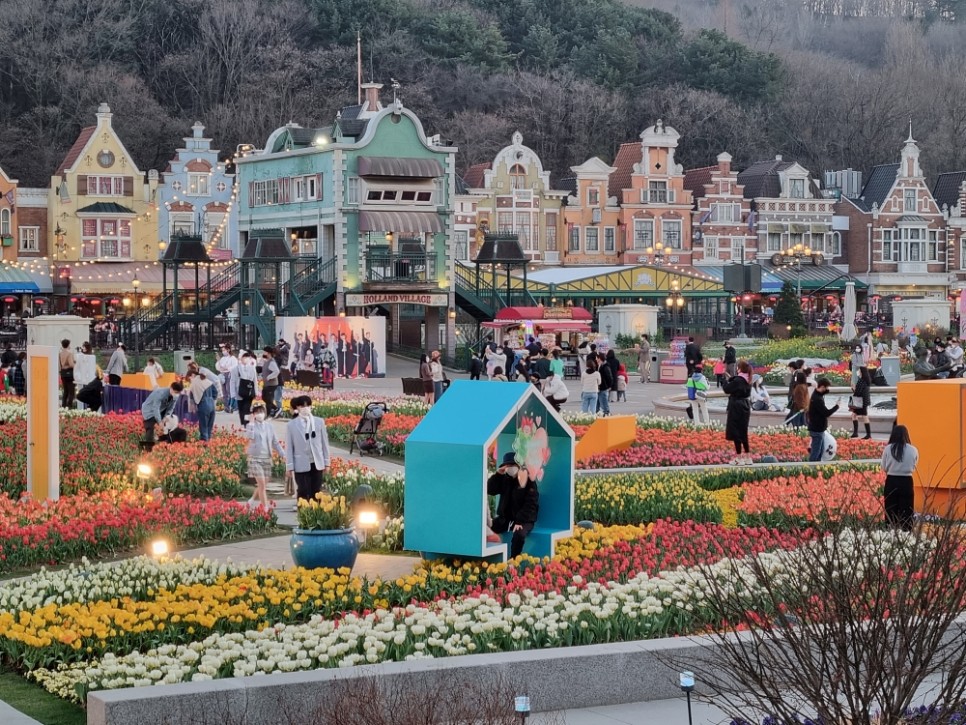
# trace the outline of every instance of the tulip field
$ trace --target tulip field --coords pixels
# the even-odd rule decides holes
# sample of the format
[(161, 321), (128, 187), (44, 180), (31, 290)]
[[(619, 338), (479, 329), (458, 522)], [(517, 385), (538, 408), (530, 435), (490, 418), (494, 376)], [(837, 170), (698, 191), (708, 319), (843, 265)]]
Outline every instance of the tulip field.
[[(0, 485), (0, 574), (51, 564), (74, 564), (0, 584), (0, 662), (59, 697), (82, 706), (89, 691), (456, 655), (568, 646), (690, 634), (724, 626), (704, 603), (710, 586), (732, 585), (733, 563), (763, 556), (774, 570), (795, 575), (796, 557), (817, 538), (815, 523), (881, 518), (882, 473), (870, 464), (802, 469), (780, 463), (766, 469), (719, 466), (730, 458), (722, 430), (648, 417), (639, 418), (636, 442), (629, 451), (591, 459), (575, 484), (575, 535), (559, 543), (555, 557), (539, 560), (524, 556), (507, 563), (423, 562), (408, 576), (392, 580), (355, 576), (348, 570), (273, 569), (260, 566), (138, 556), (110, 563), (96, 561), (134, 552), (160, 533), (183, 545), (268, 533), (276, 526), (275, 512), (235, 502), (245, 465), (244, 440), (235, 432), (221, 429), (210, 443), (160, 446), (143, 459), (137, 452), (141, 416), (72, 416), (62, 418), (63, 498), (48, 505), (24, 497), (25, 423), (21, 415), (0, 413), (0, 466), (10, 474)], [(401, 527), (405, 519), (403, 475), (381, 474), (361, 464), (334, 458), (327, 484), (333, 493), (349, 495), (361, 482), (372, 486), (372, 501)], [(380, 437), (401, 458), (406, 437), (426, 411), (418, 402), (400, 398), (383, 420)], [(787, 430), (753, 432), (751, 449), (789, 463), (804, 458), (807, 439)], [(365, 401), (346, 398), (318, 402), (333, 440), (346, 440)], [(882, 442), (841, 440), (839, 452), (853, 459), (879, 458)], [(152, 464), (151, 485), (141, 487), (132, 474), (138, 459)], [(881, 539), (849, 541), (851, 546), (887, 547), (895, 533)], [(571, 422), (580, 437), (591, 420), (577, 416)], [(697, 463), (714, 465), (700, 469), (675, 469)], [(754, 601), (755, 591), (737, 593)]]

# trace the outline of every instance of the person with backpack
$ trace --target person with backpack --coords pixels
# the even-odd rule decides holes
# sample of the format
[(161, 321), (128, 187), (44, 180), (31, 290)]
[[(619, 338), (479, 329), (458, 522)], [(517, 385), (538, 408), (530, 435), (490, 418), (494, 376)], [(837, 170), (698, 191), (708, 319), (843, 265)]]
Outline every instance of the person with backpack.
[(697, 424), (706, 424), (710, 423), (710, 418), (707, 407), (707, 392), (709, 388), (708, 380), (700, 370), (696, 370), (687, 381), (686, 386), (688, 397), (694, 407), (694, 411), (695, 415), (694, 419)]

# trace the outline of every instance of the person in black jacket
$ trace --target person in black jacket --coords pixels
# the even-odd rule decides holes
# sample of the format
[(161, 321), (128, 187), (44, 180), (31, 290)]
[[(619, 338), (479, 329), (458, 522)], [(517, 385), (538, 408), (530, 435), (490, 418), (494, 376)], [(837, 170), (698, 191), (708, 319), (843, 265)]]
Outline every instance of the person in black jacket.
[(837, 404), (830, 409), (825, 407), (825, 397), (830, 387), (830, 381), (825, 377), (817, 379), (816, 388), (811, 397), (808, 410), (807, 425), (811, 439), (809, 461), (821, 461), (825, 433), (828, 427), (828, 418), (840, 408)]
[(609, 399), (610, 390), (614, 387), (615, 379), (612, 372), (611, 367), (607, 364), (606, 357), (603, 353), (597, 353), (597, 359), (598, 371), (601, 377), (601, 383), (599, 387), (597, 412), (602, 413), (606, 416), (610, 414)]
[(483, 368), (482, 361), (477, 352), (473, 351), (469, 366), (470, 380), (480, 380), (480, 376)]
[[(849, 406), (852, 415), (853, 433), (851, 438), (858, 438), (858, 428), (859, 422), (863, 422), (866, 434), (864, 439), (871, 439), (871, 430), (868, 412), (871, 402), (871, 376), (866, 366), (859, 366), (858, 375)], [(861, 401), (861, 406), (855, 405)]]
[(724, 345), (725, 351), (723, 359), (725, 366), (725, 373), (726, 377), (732, 377), (736, 374), (737, 358), (736, 350), (732, 344), (726, 341)]
[(751, 410), (750, 400), (751, 388), (750, 379), (753, 371), (747, 361), (743, 360), (737, 364), (737, 375), (729, 378), (721, 388), (729, 397), (727, 406), (726, 429), (726, 440), (733, 442), (737, 457), (731, 461), (733, 465), (748, 465), (752, 463), (748, 439), (748, 432)]
[(491, 529), (496, 533), (503, 533), (509, 531), (513, 533), (510, 549), (510, 557), (514, 558), (521, 555), (527, 535), (534, 529), (539, 510), (539, 494), (536, 483), (530, 478), (527, 468), (518, 464), (514, 452), (509, 452), (504, 455), (500, 468), (487, 480), (487, 494), (493, 496), (499, 496), (497, 515), (493, 520)]

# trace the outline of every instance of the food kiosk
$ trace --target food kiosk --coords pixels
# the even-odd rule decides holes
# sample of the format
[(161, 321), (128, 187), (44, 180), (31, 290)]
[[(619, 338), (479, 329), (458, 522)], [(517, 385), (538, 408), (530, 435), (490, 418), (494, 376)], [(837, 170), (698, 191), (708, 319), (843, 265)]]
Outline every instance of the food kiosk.
[[(514, 350), (526, 347), (529, 337), (533, 336), (547, 349), (558, 347), (574, 351), (582, 338), (591, 332), (592, 314), (582, 307), (538, 307), (507, 307), (497, 313), (494, 320), (482, 323), (483, 327), (493, 330), (494, 340), (500, 344), (508, 345)], [(576, 354), (568, 355), (565, 351), (564, 356), (565, 368), (573, 368), (576, 364)]]

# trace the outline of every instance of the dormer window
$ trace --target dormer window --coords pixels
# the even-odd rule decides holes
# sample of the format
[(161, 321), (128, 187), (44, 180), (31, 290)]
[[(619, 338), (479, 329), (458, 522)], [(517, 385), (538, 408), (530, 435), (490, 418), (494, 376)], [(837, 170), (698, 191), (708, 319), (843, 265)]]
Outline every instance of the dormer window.
[(589, 187), (587, 195), (587, 202), (589, 207), (595, 207), (599, 206), (600, 200), (600, 193), (598, 187)]
[(650, 181), (648, 188), (648, 201), (651, 203), (668, 203), (668, 196), (667, 181)]
[(805, 179), (789, 179), (789, 198), (805, 199)]

